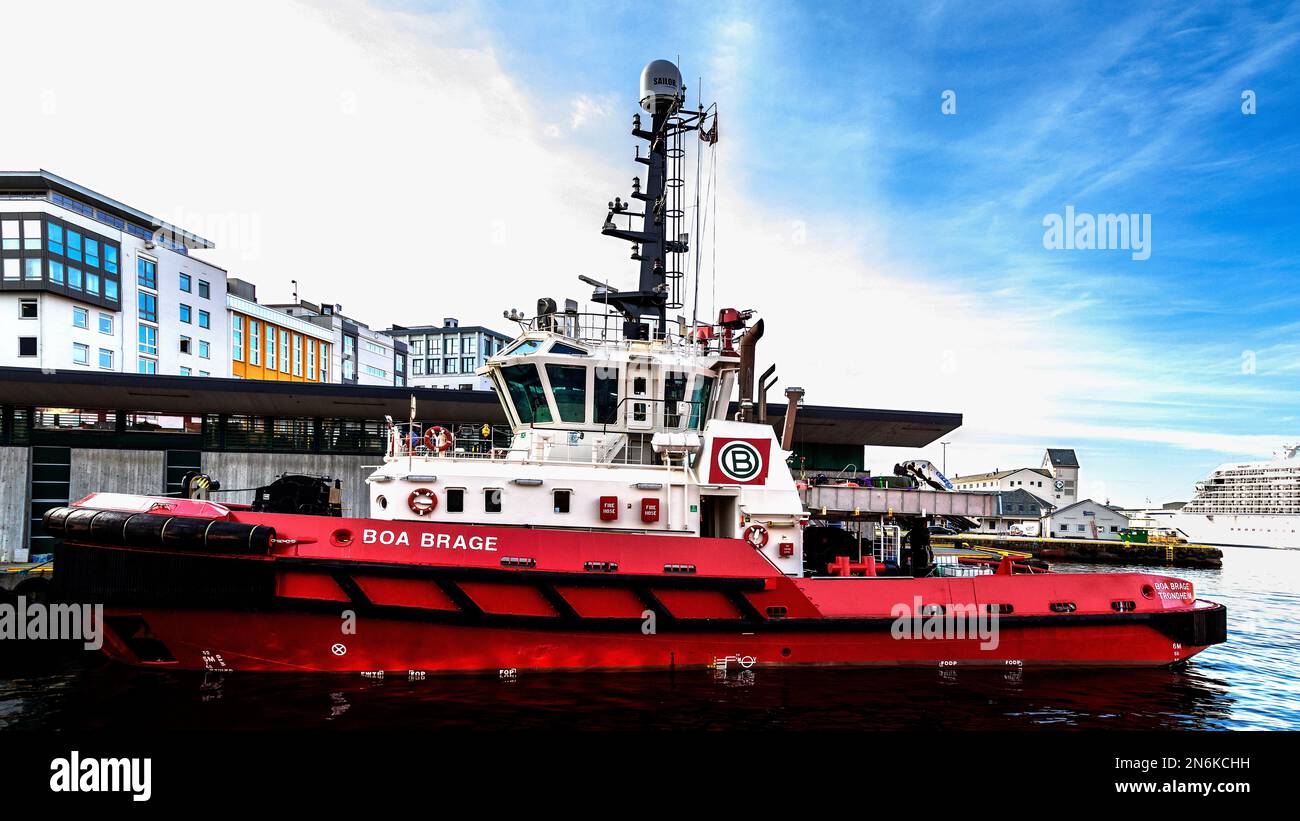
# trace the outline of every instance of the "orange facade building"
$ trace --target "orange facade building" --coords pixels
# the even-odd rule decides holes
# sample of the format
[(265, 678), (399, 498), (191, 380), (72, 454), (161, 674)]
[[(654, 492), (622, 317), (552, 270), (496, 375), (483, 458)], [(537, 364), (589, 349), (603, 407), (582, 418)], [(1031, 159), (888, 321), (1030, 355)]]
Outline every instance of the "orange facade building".
[(329, 329), (229, 294), (231, 371), (232, 377), (259, 380), (303, 382), (332, 382), (338, 380), (331, 372), (332, 339)]

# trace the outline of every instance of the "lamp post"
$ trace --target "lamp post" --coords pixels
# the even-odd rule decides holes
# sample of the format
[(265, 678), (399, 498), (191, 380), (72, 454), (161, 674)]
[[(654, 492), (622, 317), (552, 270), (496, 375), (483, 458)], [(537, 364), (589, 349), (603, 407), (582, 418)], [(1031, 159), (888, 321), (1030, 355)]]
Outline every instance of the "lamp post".
[(942, 441), (940, 443), (943, 449), (943, 454), (942, 458), (943, 466), (943, 472), (945, 476), (947, 475), (946, 458), (946, 452), (947, 446), (951, 443), (948, 441)]

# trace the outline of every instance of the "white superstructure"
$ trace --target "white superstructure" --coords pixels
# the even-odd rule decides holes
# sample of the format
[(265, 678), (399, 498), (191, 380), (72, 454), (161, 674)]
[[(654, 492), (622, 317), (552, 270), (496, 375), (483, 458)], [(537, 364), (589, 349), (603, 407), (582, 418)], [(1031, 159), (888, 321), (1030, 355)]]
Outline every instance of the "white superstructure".
[(1219, 466), (1204, 480), (1197, 483), (1194, 498), (1172, 518), (1173, 526), (1181, 530), (1193, 543), (1289, 548), (1300, 548), (1300, 460), (1297, 456), (1300, 446), (1285, 446), (1271, 461), (1229, 463)]

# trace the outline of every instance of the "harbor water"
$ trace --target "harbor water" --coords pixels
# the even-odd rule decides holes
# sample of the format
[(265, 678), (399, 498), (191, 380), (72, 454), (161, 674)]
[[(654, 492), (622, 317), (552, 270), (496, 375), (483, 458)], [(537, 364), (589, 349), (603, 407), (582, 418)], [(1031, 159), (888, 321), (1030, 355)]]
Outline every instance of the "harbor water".
[[(532, 674), (525, 670), (512, 680), (487, 677), (387, 677), (176, 673), (136, 670), (111, 664), (85, 652), (0, 645), (0, 729), (119, 730), (362, 729), (422, 730), (439, 729), (737, 729), (992, 730), (1054, 728), (1157, 730), (1198, 729), (1300, 729), (1300, 551), (1225, 548), (1223, 569), (1177, 571), (1172, 574), (1194, 581), (1199, 597), (1219, 601), (1229, 607), (1229, 638), (1178, 670), (1066, 672), (1062, 671), (771, 669), (632, 674)], [(1114, 572), (1125, 568), (1059, 564), (1057, 572)], [(1167, 572), (1158, 566), (1132, 569)]]

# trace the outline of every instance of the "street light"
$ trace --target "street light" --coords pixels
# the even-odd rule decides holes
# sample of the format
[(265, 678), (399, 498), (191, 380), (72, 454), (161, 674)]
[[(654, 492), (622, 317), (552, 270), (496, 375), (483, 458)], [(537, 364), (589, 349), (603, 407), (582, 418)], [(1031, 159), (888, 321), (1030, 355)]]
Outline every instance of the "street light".
[(948, 441), (942, 441), (940, 443), (943, 449), (943, 455), (942, 459), (943, 465), (943, 472), (945, 476), (947, 475), (946, 458), (946, 452), (947, 446), (951, 443)]

